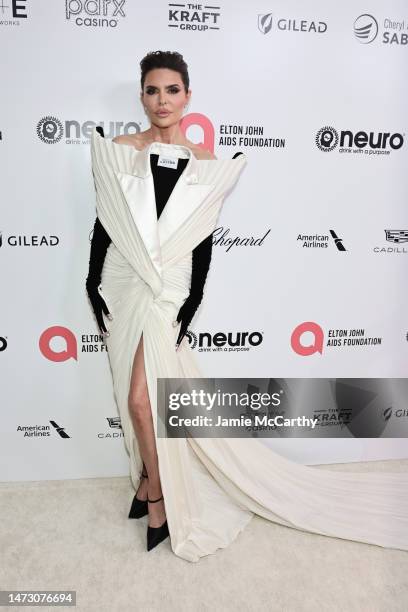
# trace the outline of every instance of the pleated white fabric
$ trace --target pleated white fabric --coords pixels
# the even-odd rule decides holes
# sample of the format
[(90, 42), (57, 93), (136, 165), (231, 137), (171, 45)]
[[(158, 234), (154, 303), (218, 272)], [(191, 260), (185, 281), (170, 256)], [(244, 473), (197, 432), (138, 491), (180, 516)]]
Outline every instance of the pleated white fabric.
[[(105, 259), (100, 290), (114, 318), (106, 323), (111, 335), (106, 339), (115, 395), (130, 461), (130, 474), (133, 486), (137, 489), (142, 463), (128, 408), (129, 385), (135, 351), (143, 333), (145, 368), (156, 438), (160, 474), (172, 549), (177, 556), (192, 562), (229, 545), (252, 518), (254, 513), (277, 523), (304, 531), (408, 551), (408, 473), (354, 473), (334, 472), (293, 462), (272, 451), (256, 439), (220, 438), (168, 439), (157, 437), (157, 377), (203, 377), (186, 337), (176, 352), (175, 345), (180, 328), (171, 326), (189, 292), (193, 248), (214, 231), (224, 199), (235, 184), (247, 160), (245, 155), (226, 160), (197, 160), (191, 150), (184, 146), (154, 142), (141, 151), (103, 138), (94, 128), (91, 143), (92, 168), (95, 182), (97, 215), (112, 240)], [(162, 153), (189, 160), (158, 221), (156, 210), (153, 179), (150, 167), (150, 153)]]

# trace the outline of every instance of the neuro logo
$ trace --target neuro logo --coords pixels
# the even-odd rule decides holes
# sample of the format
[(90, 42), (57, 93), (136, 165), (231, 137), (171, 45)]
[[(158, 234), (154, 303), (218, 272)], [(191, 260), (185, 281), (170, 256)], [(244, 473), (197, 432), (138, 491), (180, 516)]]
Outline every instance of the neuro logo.
[[(75, 335), (68, 328), (61, 326), (52, 326), (44, 331), (41, 335), (39, 341), (39, 345), (40, 351), (46, 359), (55, 362), (63, 362), (72, 358), (73, 359), (77, 360), (77, 343)], [(58, 351), (51, 347), (51, 342), (57, 337), (62, 337), (65, 341), (65, 349)]]
[(269, 14), (258, 14), (258, 28), (261, 33), (266, 34), (271, 30), (272, 26), (272, 13), (267, 13)]
[(321, 151), (327, 152), (332, 151), (337, 145), (339, 141), (338, 133), (336, 129), (330, 126), (325, 126), (319, 130), (315, 138), (316, 144)]
[(0, 335), (0, 352), (6, 350), (7, 346), (7, 339), (5, 337), (1, 337)]
[(340, 134), (332, 126), (325, 126), (316, 133), (315, 141), (318, 148), (322, 151), (327, 152), (332, 152), (339, 144), (339, 153), (363, 153), (369, 155), (373, 155), (385, 152), (389, 155), (390, 149), (397, 150), (403, 146), (405, 133), (377, 132), (367, 132), (363, 130), (355, 131), (347, 129), (340, 130)]
[(188, 339), (189, 344), (192, 349), (196, 348), (196, 347), (198, 343), (198, 339), (196, 334), (190, 330), (189, 329), (186, 333), (186, 336)]
[(46, 116), (41, 119), (38, 123), (36, 129), (38, 137), (46, 144), (54, 144), (59, 141), (60, 141), (63, 135), (63, 126), (61, 121), (57, 118), (53, 116)]
[(263, 343), (263, 331), (255, 331), (251, 332), (247, 331), (225, 332), (222, 331), (213, 333), (207, 332), (201, 332), (197, 335), (189, 330), (186, 334), (189, 338), (190, 346), (192, 349), (196, 348), (201, 352), (229, 352), (241, 351), (244, 347), (246, 351), (251, 348), (256, 347)]
[(373, 42), (377, 36), (378, 32), (378, 24), (376, 20), (372, 15), (366, 14), (362, 14), (354, 21), (353, 29), (355, 37), (359, 42), (363, 44), (367, 44)]

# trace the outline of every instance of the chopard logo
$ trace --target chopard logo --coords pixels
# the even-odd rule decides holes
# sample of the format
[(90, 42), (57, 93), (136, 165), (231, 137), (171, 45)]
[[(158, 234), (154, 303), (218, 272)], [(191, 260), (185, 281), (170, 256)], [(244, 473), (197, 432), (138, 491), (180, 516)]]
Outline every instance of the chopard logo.
[(256, 238), (252, 236), (239, 236), (229, 237), (230, 229), (222, 226), (215, 229), (213, 233), (213, 246), (217, 245), (222, 246), (225, 250), (227, 252), (233, 247), (237, 246), (242, 247), (262, 246), (265, 239), (268, 235), (272, 229), (268, 229), (264, 235), (260, 238)]

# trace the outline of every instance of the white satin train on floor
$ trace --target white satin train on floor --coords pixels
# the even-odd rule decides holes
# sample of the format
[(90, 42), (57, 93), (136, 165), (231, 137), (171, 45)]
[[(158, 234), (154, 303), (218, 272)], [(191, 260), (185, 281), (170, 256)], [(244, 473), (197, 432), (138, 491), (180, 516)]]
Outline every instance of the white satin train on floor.
[[(133, 486), (137, 488), (142, 464), (128, 408), (129, 385), (135, 351), (143, 333), (145, 367), (155, 429), (157, 435), (157, 397), (156, 378), (161, 377), (203, 377), (186, 337), (175, 351), (179, 328), (171, 325), (188, 294), (191, 277), (192, 250), (215, 229), (224, 198), (236, 182), (247, 160), (244, 154), (229, 160), (197, 160), (188, 147), (155, 142), (141, 151), (104, 138), (94, 129), (91, 144), (92, 167), (95, 181), (97, 215), (112, 240), (106, 258), (102, 276), (101, 291), (114, 317), (107, 325), (110, 332), (107, 343), (115, 397), (121, 419), (126, 448), (130, 457), (130, 473)], [(408, 551), (408, 473), (356, 473), (334, 472), (293, 462), (274, 452), (256, 439), (211, 438), (165, 439), (156, 436), (159, 467), (172, 548), (177, 556), (192, 562), (229, 545), (251, 519), (254, 513), (277, 523), (305, 531)], [(150, 153), (164, 153), (189, 160), (158, 221), (156, 211), (153, 179), (150, 167)]]

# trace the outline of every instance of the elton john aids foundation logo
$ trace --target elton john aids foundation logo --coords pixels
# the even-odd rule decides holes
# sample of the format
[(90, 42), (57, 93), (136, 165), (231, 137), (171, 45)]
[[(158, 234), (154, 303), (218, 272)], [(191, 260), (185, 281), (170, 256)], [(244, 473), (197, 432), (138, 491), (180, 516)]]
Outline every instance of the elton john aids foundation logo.
[[(77, 361), (77, 341), (75, 335), (68, 328), (61, 326), (52, 326), (45, 330), (41, 335), (39, 341), (39, 348), (44, 357), (49, 360), (55, 362), (62, 362), (73, 359)], [(53, 346), (57, 341), (56, 338), (62, 338), (63, 347), (59, 350)]]
[(323, 354), (323, 345), (327, 349), (333, 349), (337, 351), (342, 349), (349, 350), (374, 350), (382, 345), (383, 337), (368, 333), (364, 327), (351, 327), (353, 328), (342, 327), (328, 328), (325, 333), (321, 326), (312, 321), (302, 323), (296, 327), (292, 333), (290, 341), (293, 351), (302, 356), (308, 356), (318, 353)]
[[(292, 333), (291, 338), (291, 346), (295, 353), (304, 356), (309, 356), (317, 352), (322, 354), (323, 350), (324, 333), (321, 327), (317, 323), (308, 321), (310, 322), (305, 322), (297, 326)], [(312, 336), (312, 342), (309, 344), (304, 344), (302, 336), (309, 331)]]

